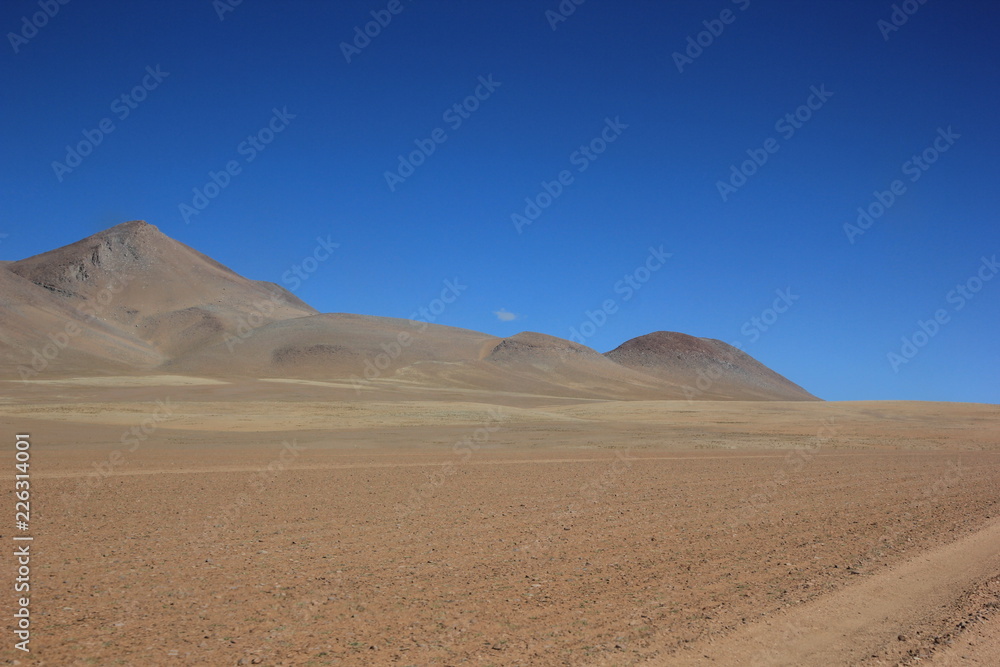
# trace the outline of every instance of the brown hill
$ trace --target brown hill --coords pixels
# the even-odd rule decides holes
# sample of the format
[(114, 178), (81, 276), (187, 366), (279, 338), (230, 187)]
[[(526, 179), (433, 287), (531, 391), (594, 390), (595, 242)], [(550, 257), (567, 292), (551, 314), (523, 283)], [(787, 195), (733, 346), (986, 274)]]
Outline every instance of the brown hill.
[(662, 379), (678, 386), (685, 398), (762, 400), (818, 400), (815, 396), (731, 345), (715, 339), (700, 338), (681, 333), (661, 331), (631, 339), (604, 355), (609, 359), (621, 365)]
[(507, 381), (540, 394), (564, 395), (568, 390), (575, 396), (601, 398), (633, 398), (659, 396), (663, 399), (664, 384), (658, 380), (615, 363), (589, 347), (567, 340), (536, 332), (524, 332), (501, 340), (486, 354), (484, 360), (495, 367), (494, 376), (503, 375)]
[(634, 339), (603, 356), (587, 346), (540, 333), (526, 332), (502, 339), (475, 331), (399, 319), (345, 314), (321, 314), (274, 283), (249, 280), (140, 220), (122, 224), (66, 246), (19, 261), (0, 263), (0, 372), (16, 377), (164, 372), (198, 375), (349, 382), (359, 391), (485, 391), (595, 399), (673, 399), (696, 398), (808, 400), (814, 397), (743, 353), (718, 341), (662, 332)]
[(59, 297), (66, 304), (139, 339), (165, 358), (215, 342), (248, 317), (268, 322), (314, 314), (315, 310), (284, 289), (274, 284), (248, 280), (210, 258), (164, 235), (154, 226), (142, 221), (132, 221), (121, 224), (72, 244), (6, 265), (8, 270)]
[(37, 377), (41, 372), (52, 373), (88, 374), (99, 368), (107, 372), (124, 372), (136, 367), (152, 367), (162, 362), (164, 358), (143, 341), (93, 317), (84, 300), (72, 299), (44, 288), (8, 270), (9, 262), (0, 267), (0, 370), (5, 376), (26, 379)]
[(166, 370), (177, 372), (274, 378), (337, 379), (372, 381), (402, 380), (415, 381), (422, 377), (429, 382), (454, 365), (477, 360), (483, 346), (494, 338), (488, 335), (468, 330), (401, 319), (337, 313), (319, 314), (269, 323), (258, 328), (238, 328), (222, 341), (182, 355), (165, 365)]

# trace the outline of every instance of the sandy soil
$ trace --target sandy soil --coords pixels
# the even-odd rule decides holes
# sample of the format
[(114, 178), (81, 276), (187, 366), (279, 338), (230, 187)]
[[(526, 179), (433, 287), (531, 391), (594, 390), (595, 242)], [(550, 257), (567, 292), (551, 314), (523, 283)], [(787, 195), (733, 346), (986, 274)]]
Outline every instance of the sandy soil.
[[(1000, 411), (997, 406), (912, 403), (587, 402), (514, 394), (435, 397), (392, 388), (362, 395), (334, 383), (204, 382), (166, 378), (86, 383), (0, 383), (0, 423), (8, 441), (16, 431), (32, 433), (33, 569), (33, 650), (30, 658), (3, 643), (0, 661), (45, 665), (460, 665), (885, 664), (994, 664), (1000, 594)], [(2, 569), (13, 572), (14, 560), (7, 552)]]

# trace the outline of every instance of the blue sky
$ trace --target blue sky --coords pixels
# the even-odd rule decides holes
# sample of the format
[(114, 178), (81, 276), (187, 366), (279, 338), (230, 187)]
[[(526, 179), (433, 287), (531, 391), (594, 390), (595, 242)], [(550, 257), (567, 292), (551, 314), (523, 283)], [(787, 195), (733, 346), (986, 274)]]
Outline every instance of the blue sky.
[[(3, 75), (0, 258), (16, 259), (59, 246), (126, 220), (142, 219), (251, 278), (281, 283), (322, 311), (407, 317), (434, 302), (449, 279), (467, 287), (436, 321), (504, 336), (528, 329), (568, 338), (574, 328), (601, 353), (634, 336), (667, 329), (738, 343), (753, 356), (825, 399), (904, 399), (1000, 402), (998, 333), (1000, 288), (991, 259), (1000, 253), (996, 74), (1000, 9), (995, 3), (904, 2), (895, 17), (892, 2), (798, 3), (756, 0), (663, 3), (649, 1), (561, 3), (509, 1), (289, 2), (186, 0), (154, 3), (12, 0), (0, 7)], [(318, 237), (339, 245), (327, 261), (311, 263)], [(854, 230), (860, 206), (876, 215)]]

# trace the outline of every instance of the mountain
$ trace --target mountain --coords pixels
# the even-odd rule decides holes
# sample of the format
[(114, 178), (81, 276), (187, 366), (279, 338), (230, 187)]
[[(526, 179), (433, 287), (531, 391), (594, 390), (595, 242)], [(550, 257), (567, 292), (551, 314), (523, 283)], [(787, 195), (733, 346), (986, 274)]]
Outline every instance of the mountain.
[(9, 270), (11, 263), (4, 263), (0, 268), (0, 373), (7, 377), (31, 378), (43, 371), (85, 374), (102, 367), (107, 372), (125, 372), (134, 367), (153, 367), (162, 361), (162, 357), (145, 342), (91, 316), (87, 309), (85, 300), (76, 300), (37, 285)]
[(649, 377), (613, 362), (591, 348), (571, 341), (536, 332), (523, 332), (497, 342), (483, 359), (495, 367), (494, 375), (517, 379), (518, 386), (531, 388), (532, 393), (558, 395), (570, 393), (576, 397), (613, 398), (663, 397), (663, 384), (653, 377)]
[(257, 328), (247, 327), (239, 328), (226, 338), (180, 356), (166, 365), (169, 371), (218, 375), (240, 375), (265, 378), (352, 379), (366, 382), (410, 378), (417, 382), (423, 376), (436, 377), (435, 369), (477, 360), (484, 345), (493, 340), (492, 336), (468, 330), (401, 319), (337, 313), (321, 314), (269, 323)]
[(691, 336), (683, 333), (660, 331), (631, 339), (603, 356), (623, 366), (661, 379), (678, 386), (684, 398), (763, 400), (819, 400), (805, 390), (736, 348), (719, 340)]
[(27, 380), (79, 375), (167, 373), (236, 378), (292, 379), (353, 386), (359, 393), (376, 389), (393, 391), (506, 392), (511, 394), (589, 399), (679, 399), (816, 400), (812, 395), (743, 353), (718, 341), (662, 331), (637, 338), (604, 355), (583, 345), (537, 332), (523, 332), (506, 339), (458, 328), (392, 318), (319, 312), (274, 283), (250, 280), (141, 221), (129, 221), (66, 246), (25, 259), (0, 263), (0, 374)]
[(174, 355), (209, 343), (236, 327), (241, 319), (260, 318), (267, 322), (315, 314), (315, 310), (284, 289), (274, 284), (248, 280), (210, 258), (164, 235), (154, 226), (142, 221), (131, 221), (119, 225), (64, 247), (9, 264), (8, 270), (59, 297), (66, 304), (143, 341), (165, 360)]

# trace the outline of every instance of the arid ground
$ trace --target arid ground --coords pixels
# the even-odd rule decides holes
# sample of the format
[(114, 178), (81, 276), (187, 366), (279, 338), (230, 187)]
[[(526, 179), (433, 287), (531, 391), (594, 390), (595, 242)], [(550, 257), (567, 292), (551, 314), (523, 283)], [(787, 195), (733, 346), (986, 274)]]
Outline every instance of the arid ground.
[(996, 664), (1000, 613), (1000, 406), (974, 404), (599, 400), (484, 391), (407, 391), (403, 381), (364, 388), (316, 381), (209, 380), (175, 376), (6, 381), (0, 387), (0, 419), (4, 433), (32, 434), (32, 655), (2, 647), (5, 665), (442, 665), (899, 664)]

